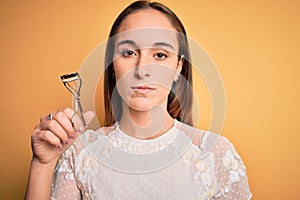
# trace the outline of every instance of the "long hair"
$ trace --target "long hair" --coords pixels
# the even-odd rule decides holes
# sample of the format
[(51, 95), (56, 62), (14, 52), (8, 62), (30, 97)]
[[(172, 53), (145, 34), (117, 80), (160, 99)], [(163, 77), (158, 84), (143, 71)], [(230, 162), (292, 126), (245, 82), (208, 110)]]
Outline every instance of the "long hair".
[[(111, 29), (106, 49), (105, 60), (104, 89), (105, 117), (104, 126), (111, 126), (115, 121), (119, 121), (122, 115), (122, 100), (116, 89), (116, 81), (114, 75), (113, 57), (114, 55), (115, 41), (113, 36), (117, 34), (118, 28), (127, 16), (138, 11), (148, 9), (154, 9), (164, 14), (178, 33), (177, 35), (179, 44), (179, 50), (178, 55), (184, 55), (184, 59), (180, 77), (177, 82), (174, 82), (170, 93), (168, 96), (168, 104), (167, 109), (170, 116), (186, 124), (193, 125), (192, 118), (192, 103), (193, 99), (192, 90), (192, 68), (190, 54), (186, 32), (183, 25), (177, 16), (169, 8), (162, 4), (157, 2), (141, 1), (136, 1), (131, 4), (121, 12), (115, 21)], [(180, 56), (178, 56), (179, 60)]]

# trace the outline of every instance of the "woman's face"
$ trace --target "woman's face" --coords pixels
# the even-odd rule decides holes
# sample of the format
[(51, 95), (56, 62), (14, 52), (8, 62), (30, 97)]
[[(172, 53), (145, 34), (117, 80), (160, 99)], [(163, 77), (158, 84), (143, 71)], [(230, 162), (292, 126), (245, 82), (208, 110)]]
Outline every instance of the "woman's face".
[(155, 106), (159, 105), (166, 109), (167, 107), (167, 98), (173, 83), (178, 77), (180, 73), (183, 59), (178, 59), (178, 52), (179, 46), (176, 31), (166, 16), (158, 11), (151, 9), (139, 11), (128, 16), (124, 20), (120, 25), (115, 40), (115, 48), (113, 64), (117, 83), (117, 89), (122, 98), (130, 108), (139, 111), (148, 111)]

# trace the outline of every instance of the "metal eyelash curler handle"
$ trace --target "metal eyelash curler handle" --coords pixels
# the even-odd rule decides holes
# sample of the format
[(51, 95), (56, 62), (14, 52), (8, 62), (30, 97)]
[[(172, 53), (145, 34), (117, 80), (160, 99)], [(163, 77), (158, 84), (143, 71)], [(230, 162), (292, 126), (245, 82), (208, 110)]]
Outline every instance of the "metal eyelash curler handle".
[(83, 114), (83, 110), (80, 101), (80, 90), (82, 85), (82, 81), (80, 77), (79, 73), (76, 72), (74, 73), (63, 75), (60, 77), (64, 85), (72, 94), (74, 98), (74, 108), (75, 112), (72, 118), (73, 126), (75, 125), (73, 120), (79, 108), (79, 116), (82, 122), (84, 127), (87, 127)]

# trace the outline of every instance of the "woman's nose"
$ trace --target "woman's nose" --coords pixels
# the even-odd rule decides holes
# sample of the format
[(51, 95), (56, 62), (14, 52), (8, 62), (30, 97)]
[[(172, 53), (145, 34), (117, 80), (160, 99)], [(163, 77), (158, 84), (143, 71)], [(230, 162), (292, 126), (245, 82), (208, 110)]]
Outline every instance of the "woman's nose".
[(151, 76), (149, 68), (149, 65), (152, 64), (151, 57), (152, 56), (148, 56), (145, 54), (141, 53), (139, 57), (137, 65), (135, 70), (137, 78), (142, 79), (149, 78)]
[(137, 66), (136, 69), (136, 77), (139, 79), (144, 79), (149, 78), (151, 74), (150, 73), (145, 66)]

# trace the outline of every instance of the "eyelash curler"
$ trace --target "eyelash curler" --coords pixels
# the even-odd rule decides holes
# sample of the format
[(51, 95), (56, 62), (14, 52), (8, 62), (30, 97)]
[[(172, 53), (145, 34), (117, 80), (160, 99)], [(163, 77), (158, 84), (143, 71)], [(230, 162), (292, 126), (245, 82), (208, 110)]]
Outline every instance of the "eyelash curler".
[(75, 126), (75, 122), (74, 124), (75, 119), (74, 118), (77, 113), (84, 127), (87, 127), (83, 114), (83, 110), (80, 101), (80, 92), (82, 84), (82, 81), (78, 72), (74, 73), (63, 75), (60, 77), (64, 85), (72, 94), (74, 98), (73, 101), (75, 113), (73, 114), (72, 119), (73, 126)]

